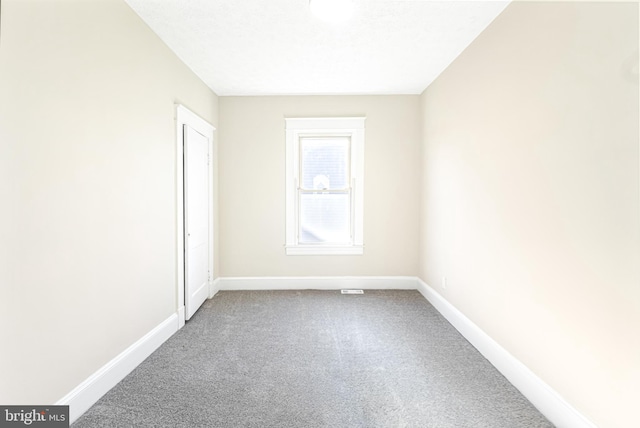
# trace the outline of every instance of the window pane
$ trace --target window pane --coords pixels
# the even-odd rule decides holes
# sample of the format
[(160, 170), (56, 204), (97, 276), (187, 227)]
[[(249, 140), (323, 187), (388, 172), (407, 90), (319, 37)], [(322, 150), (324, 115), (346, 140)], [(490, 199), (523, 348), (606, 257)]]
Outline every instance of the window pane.
[(301, 188), (310, 190), (337, 189), (347, 189), (349, 181), (348, 177), (349, 173), (348, 167), (349, 161), (349, 145), (350, 141), (348, 137), (328, 137), (326, 138), (301, 138), (300, 142), (301, 146)]
[(311, 194), (303, 194), (300, 195), (300, 235), (299, 240), (301, 244), (320, 243), (342, 243), (346, 244), (350, 242), (350, 196), (348, 193), (330, 194), (323, 193)]

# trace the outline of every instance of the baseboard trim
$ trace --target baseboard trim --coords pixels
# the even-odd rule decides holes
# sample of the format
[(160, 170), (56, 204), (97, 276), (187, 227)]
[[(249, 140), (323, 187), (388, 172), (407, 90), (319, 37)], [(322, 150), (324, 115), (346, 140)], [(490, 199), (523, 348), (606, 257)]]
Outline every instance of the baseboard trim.
[(178, 322), (178, 329), (180, 329), (185, 326), (186, 320), (186, 315), (185, 306), (180, 306), (182, 307), (179, 307), (177, 312)]
[(596, 426), (567, 402), (553, 389), (516, 358), (506, 350), (431, 287), (418, 278), (417, 283), (417, 290), (495, 367), (543, 414), (558, 428), (596, 428)]
[(328, 290), (351, 289), (416, 289), (416, 277), (390, 276), (363, 276), (361, 277), (224, 277), (218, 278), (218, 284), (219, 290), (298, 290), (307, 289)]
[(210, 282), (209, 287), (209, 294), (208, 299), (213, 298), (218, 291), (220, 291), (220, 278), (216, 278), (214, 281)]
[(178, 330), (179, 319), (178, 314), (173, 314), (93, 374), (56, 403), (56, 405), (70, 405), (70, 424), (76, 420), (105, 394), (126, 376)]

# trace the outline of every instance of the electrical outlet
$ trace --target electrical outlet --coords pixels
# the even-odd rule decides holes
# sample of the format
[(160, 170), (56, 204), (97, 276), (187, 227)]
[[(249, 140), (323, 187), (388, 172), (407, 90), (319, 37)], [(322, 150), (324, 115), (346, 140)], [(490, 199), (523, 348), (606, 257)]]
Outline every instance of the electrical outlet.
[(443, 276), (442, 279), (442, 283), (441, 285), (442, 289), (447, 289), (447, 278)]

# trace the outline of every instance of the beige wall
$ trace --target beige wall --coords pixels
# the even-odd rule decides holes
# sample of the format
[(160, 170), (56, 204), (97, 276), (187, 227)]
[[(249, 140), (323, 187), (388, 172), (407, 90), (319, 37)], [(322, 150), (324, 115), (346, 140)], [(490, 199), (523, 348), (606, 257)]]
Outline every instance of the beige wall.
[[(630, 3), (512, 3), (422, 95), (423, 141), (422, 235), (420, 276), (591, 420), (601, 427), (629, 427), (638, 424), (637, 406), (640, 395), (640, 263), (640, 234), (638, 126), (638, 5)], [(447, 277), (448, 288), (442, 289), (442, 277)]]
[[(221, 245), (220, 274), (227, 277), (258, 276), (417, 275), (420, 126), (419, 121), (419, 96), (325, 96), (321, 97), (220, 97), (220, 121), (223, 125), (220, 130), (220, 239)], [(321, 117), (325, 116), (366, 116), (365, 142), (364, 235), (365, 254), (361, 256), (285, 256), (285, 117)]]
[(217, 126), (217, 97), (156, 37), (125, 3), (119, 0), (82, 1), (2, 0), (0, 48), (0, 138), (2, 202), (0, 230), (3, 264), (0, 270), (1, 300), (0, 403), (54, 403), (143, 335), (177, 310), (176, 265), (176, 169), (174, 103), (181, 102)]

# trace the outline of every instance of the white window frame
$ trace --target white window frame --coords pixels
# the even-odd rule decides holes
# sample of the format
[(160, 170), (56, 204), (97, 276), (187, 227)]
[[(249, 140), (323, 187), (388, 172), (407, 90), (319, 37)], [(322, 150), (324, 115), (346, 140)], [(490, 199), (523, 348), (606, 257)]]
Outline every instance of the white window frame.
[[(286, 239), (285, 250), (287, 255), (362, 255), (364, 251), (363, 236), (364, 168), (364, 127), (365, 117), (345, 117), (341, 118), (285, 118), (286, 140)], [(347, 136), (351, 139), (350, 166), (350, 180), (352, 197), (351, 214), (351, 238), (350, 243), (344, 245), (326, 244), (300, 244), (298, 240), (299, 224), (300, 142), (300, 138), (309, 137), (335, 137), (341, 137)]]

